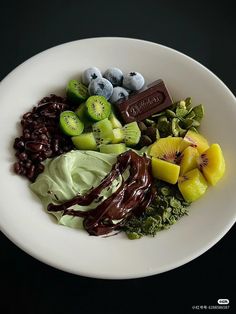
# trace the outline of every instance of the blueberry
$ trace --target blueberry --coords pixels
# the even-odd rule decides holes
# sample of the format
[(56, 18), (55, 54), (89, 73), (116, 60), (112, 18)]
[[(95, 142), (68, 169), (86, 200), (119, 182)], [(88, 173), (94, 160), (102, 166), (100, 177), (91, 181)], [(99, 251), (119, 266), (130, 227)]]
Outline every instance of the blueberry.
[(111, 82), (104, 78), (98, 78), (96, 79), (91, 81), (89, 85), (88, 90), (90, 95), (98, 95), (103, 96), (107, 99), (109, 99), (111, 96), (113, 91), (113, 87), (111, 83)]
[(115, 68), (110, 68), (106, 70), (103, 76), (111, 82), (113, 86), (121, 86), (122, 84), (123, 78), (123, 74), (121, 70), (117, 68), (113, 67)]
[(87, 69), (83, 72), (82, 77), (82, 83), (87, 86), (90, 84), (91, 80), (98, 79), (96, 78), (101, 78), (102, 76), (102, 75), (99, 69), (95, 67), (92, 67)]
[(114, 86), (113, 92), (109, 100), (112, 104), (114, 104), (118, 102), (118, 101), (125, 100), (127, 99), (129, 95), (128, 91), (124, 88), (119, 86), (115, 87)]
[(133, 90), (140, 90), (143, 86), (145, 82), (144, 78), (140, 73), (136, 72), (131, 72), (124, 76), (123, 82), (123, 86), (128, 89)]

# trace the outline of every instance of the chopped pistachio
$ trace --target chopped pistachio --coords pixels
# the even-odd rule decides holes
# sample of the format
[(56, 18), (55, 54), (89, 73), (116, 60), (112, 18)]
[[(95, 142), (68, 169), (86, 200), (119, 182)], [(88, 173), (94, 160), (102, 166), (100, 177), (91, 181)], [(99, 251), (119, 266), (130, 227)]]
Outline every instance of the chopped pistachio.
[(162, 216), (163, 222), (164, 222), (168, 221), (170, 216), (171, 216), (171, 213), (169, 211), (165, 210), (164, 209)]
[(167, 186), (163, 187), (160, 189), (161, 194), (165, 196), (167, 196), (171, 194), (170, 188)]
[(156, 179), (157, 196), (141, 217), (137, 217), (133, 216), (126, 224), (124, 227), (128, 237), (131, 239), (135, 239), (139, 238), (144, 235), (148, 235), (153, 236), (158, 232), (162, 230), (167, 229), (176, 222), (184, 215), (188, 215), (188, 209), (189, 203), (184, 201), (178, 189), (177, 185), (172, 185)]
[(135, 232), (126, 232), (127, 237), (131, 240), (138, 239), (142, 237), (142, 234)]
[(170, 205), (172, 208), (176, 208), (177, 209), (181, 208), (181, 202), (177, 199), (174, 197), (173, 196), (170, 200)]

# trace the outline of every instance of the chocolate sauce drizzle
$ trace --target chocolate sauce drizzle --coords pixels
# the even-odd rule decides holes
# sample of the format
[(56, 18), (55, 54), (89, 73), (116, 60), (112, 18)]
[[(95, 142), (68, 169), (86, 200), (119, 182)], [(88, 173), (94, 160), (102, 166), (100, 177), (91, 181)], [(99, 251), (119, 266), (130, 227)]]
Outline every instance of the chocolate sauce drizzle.
[[(118, 156), (117, 161), (113, 166), (110, 173), (105, 177), (97, 187), (90, 190), (84, 196), (78, 195), (71, 199), (59, 205), (57, 205), (50, 203), (48, 206), (48, 211), (51, 212), (63, 211), (63, 215), (70, 215), (84, 218), (84, 227), (90, 235), (102, 235), (107, 234), (115, 230), (119, 230), (131, 215), (140, 215), (150, 203), (153, 199), (156, 193), (153, 183), (153, 178), (151, 172), (151, 160), (146, 156), (140, 156), (130, 150)], [(125, 181), (122, 176), (122, 182), (118, 189), (109, 197), (98, 205), (96, 208), (88, 211), (83, 211), (70, 209), (70, 207), (77, 204), (84, 206), (91, 204), (94, 201), (99, 198), (101, 192), (104, 188), (108, 188), (114, 179), (123, 174), (129, 166), (129, 176)], [(118, 222), (114, 224), (113, 220), (117, 220)]]

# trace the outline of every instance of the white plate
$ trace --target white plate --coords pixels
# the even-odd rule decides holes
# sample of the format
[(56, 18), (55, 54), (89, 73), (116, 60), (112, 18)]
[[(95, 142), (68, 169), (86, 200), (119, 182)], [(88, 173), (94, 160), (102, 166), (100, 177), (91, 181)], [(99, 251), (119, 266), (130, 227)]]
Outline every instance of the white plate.
[[(153, 43), (139, 40), (123, 38), (94, 38), (67, 43), (45, 51), (35, 56), (16, 68), (0, 83), (0, 103), (1, 113), (0, 117), (1, 133), (0, 150), (1, 154), (0, 171), (1, 176), (0, 185), (0, 228), (6, 236), (22, 249), (36, 258), (54, 267), (76, 274), (100, 278), (130, 278), (141, 277), (159, 273), (175, 268), (195, 258), (213, 246), (232, 226), (236, 218), (236, 164), (235, 160), (236, 152), (235, 138), (236, 128), (236, 99), (227, 87), (212, 73), (196, 61), (172, 49)], [(91, 66), (96, 66), (102, 70), (112, 66), (120, 67), (124, 72), (134, 70), (141, 72), (149, 83), (160, 77), (165, 81), (175, 101), (191, 95), (195, 104), (203, 103), (207, 111), (202, 126), (202, 131), (211, 142), (218, 142), (222, 147), (225, 156), (227, 168), (226, 174), (216, 187), (209, 189), (204, 197), (191, 206), (190, 215), (183, 218), (170, 229), (159, 233), (155, 238), (145, 237), (139, 240), (129, 241), (124, 234), (106, 238), (92, 237), (85, 232), (58, 225), (44, 212), (40, 203), (31, 193), (25, 180), (11, 172), (14, 153), (12, 147), (13, 140), (19, 132), (17, 125), (21, 115), (32, 107), (42, 97), (51, 93), (62, 93), (68, 80), (72, 78), (78, 78), (83, 70)]]

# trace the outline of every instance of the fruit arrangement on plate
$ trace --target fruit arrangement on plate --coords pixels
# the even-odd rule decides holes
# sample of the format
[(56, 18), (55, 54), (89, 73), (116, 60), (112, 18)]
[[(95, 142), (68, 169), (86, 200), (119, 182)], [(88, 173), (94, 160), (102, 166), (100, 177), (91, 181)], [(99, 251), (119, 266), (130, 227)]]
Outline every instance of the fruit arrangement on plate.
[(98, 68), (92, 67), (84, 71), (80, 80), (75, 79), (68, 81), (65, 98), (54, 95), (44, 98), (31, 111), (24, 114), (21, 122), (23, 131), (21, 136), (15, 139), (14, 146), (18, 160), (14, 165), (15, 172), (28, 178), (31, 182), (31, 189), (39, 196), (48, 212), (55, 215), (59, 223), (76, 228), (84, 227), (90, 235), (106, 235), (112, 232), (125, 231), (129, 239), (137, 239), (144, 235), (155, 235), (158, 231), (168, 228), (188, 212), (189, 205), (204, 195), (209, 185), (215, 185), (225, 173), (225, 162), (220, 145), (214, 143), (210, 145), (205, 137), (198, 131), (204, 115), (204, 108), (202, 104), (194, 106), (190, 97), (174, 103), (165, 84), (161, 79), (145, 85), (145, 78), (138, 72), (134, 71), (124, 74), (119, 68), (109, 68), (102, 74)]

